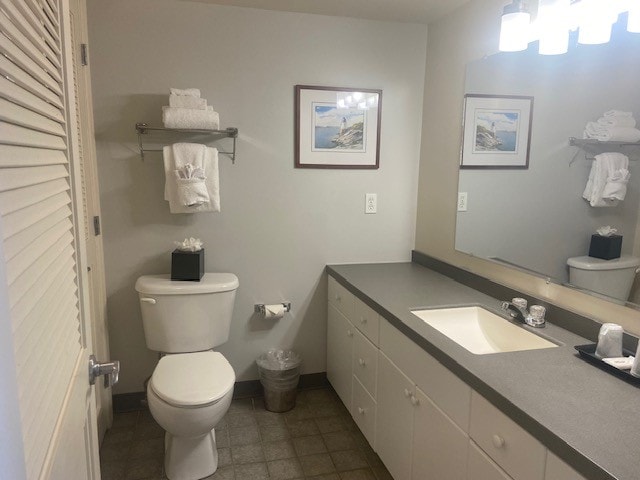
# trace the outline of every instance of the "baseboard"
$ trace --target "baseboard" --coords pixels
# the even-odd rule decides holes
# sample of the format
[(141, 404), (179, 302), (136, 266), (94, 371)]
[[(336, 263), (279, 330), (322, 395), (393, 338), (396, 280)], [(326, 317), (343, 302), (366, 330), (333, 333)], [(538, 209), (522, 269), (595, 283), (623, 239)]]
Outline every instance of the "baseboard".
[[(145, 392), (133, 392), (113, 395), (113, 409), (114, 413), (123, 413), (145, 409), (147, 405), (146, 396)], [(259, 380), (246, 381), (236, 382), (234, 386), (234, 393), (233, 398), (246, 398), (262, 396), (263, 392), (262, 386)], [(318, 372), (320, 373), (305, 374), (301, 375), (298, 386), (298, 390), (310, 389), (328, 387), (329, 383), (326, 376), (326, 372)]]

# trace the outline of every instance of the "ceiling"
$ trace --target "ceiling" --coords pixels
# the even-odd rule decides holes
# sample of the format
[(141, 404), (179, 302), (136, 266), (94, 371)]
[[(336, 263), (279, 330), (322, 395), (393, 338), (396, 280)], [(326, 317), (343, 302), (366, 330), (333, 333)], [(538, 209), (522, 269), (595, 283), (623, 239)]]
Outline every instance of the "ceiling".
[(426, 24), (443, 16), (470, 0), (189, 0), (206, 3), (282, 11), (360, 18), (365, 19)]

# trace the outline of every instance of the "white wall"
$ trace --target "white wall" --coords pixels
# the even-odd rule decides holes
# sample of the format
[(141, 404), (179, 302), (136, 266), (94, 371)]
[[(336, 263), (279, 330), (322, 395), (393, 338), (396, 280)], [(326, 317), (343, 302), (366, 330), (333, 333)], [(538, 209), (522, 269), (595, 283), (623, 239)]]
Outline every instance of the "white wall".
[[(326, 291), (323, 267), (332, 262), (408, 261), (414, 238), (426, 43), (426, 26), (274, 12), (167, 0), (89, 0), (90, 54), (102, 208), (112, 358), (122, 360), (121, 382), (115, 393), (142, 391), (142, 382), (152, 372), (157, 356), (146, 349), (134, 284), (138, 275), (168, 272), (173, 241), (192, 235), (204, 239), (207, 271), (233, 271), (240, 280), (230, 340), (220, 348), (235, 369), (239, 380), (256, 379), (255, 356), (271, 347), (293, 347), (303, 355), (305, 373), (325, 371)], [(221, 155), (220, 169), (222, 213), (172, 216), (163, 197), (162, 155), (151, 152), (142, 163), (136, 149), (135, 122), (147, 122), (159, 126), (169, 87), (197, 87), (221, 115), (223, 126), (236, 126), (240, 132), (236, 166)], [(293, 169), (293, 88), (296, 83), (383, 89), (380, 170), (366, 171)], [(292, 312), (279, 322), (268, 322), (252, 316), (255, 302), (292, 301)], [(378, 193), (378, 215), (364, 215), (364, 193)]]
[(417, 250), (516, 289), (548, 300), (558, 305), (599, 321), (615, 321), (632, 333), (640, 334), (640, 312), (613, 304), (561, 286), (551, 284), (525, 273), (455, 251), (454, 247), (459, 155), (461, 133), (465, 70), (467, 63), (497, 52), (501, 11), (506, 2), (502, 0), (473, 0), (451, 14), (429, 25), (424, 102), (423, 129), (419, 181), (416, 244)]

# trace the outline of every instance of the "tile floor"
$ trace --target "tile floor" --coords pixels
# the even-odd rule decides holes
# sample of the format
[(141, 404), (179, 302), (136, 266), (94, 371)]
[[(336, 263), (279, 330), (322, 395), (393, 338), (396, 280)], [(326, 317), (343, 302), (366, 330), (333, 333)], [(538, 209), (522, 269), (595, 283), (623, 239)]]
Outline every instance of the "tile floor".
[[(335, 393), (331, 388), (299, 391), (295, 409), (285, 413), (275, 413), (265, 410), (262, 398), (234, 399), (227, 414), (216, 428), (219, 456), (219, 469), (207, 480), (259, 480), (263, 479), (294, 480), (310, 479), (325, 480), (393, 480), (366, 440)], [(112, 428), (106, 434), (101, 450), (101, 468), (103, 480), (165, 480), (163, 465), (163, 432), (146, 409), (138, 412), (115, 414)]]

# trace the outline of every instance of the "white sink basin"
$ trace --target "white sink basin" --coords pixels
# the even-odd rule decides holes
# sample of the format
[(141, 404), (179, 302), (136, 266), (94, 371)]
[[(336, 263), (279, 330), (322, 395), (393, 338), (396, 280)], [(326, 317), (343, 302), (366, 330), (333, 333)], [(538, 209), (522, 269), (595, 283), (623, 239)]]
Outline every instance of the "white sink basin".
[(557, 347), (557, 345), (518, 326), (509, 322), (508, 320), (480, 307), (464, 307), (437, 309), (415, 310), (411, 312), (429, 325), (474, 354), (485, 354), (549, 348)]

